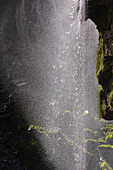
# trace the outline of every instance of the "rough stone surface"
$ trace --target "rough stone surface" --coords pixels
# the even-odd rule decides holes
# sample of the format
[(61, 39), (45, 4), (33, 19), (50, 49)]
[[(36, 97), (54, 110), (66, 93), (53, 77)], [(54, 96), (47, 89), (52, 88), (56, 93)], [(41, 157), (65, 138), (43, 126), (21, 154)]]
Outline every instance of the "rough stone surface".
[(89, 0), (88, 3), (87, 14), (87, 18), (91, 18), (95, 23), (96, 24), (100, 34), (99, 35), (99, 44), (97, 54), (96, 74), (99, 84), (101, 85), (103, 90), (102, 89), (101, 93), (98, 93), (100, 102), (99, 100), (99, 115), (100, 119), (101, 117), (108, 120), (113, 120), (113, 1), (111, 0)]

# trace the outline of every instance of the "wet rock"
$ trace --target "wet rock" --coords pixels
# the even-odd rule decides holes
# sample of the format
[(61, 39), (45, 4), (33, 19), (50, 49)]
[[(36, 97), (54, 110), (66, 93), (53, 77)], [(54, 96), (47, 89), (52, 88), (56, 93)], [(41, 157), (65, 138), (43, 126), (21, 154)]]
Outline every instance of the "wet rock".
[(101, 117), (107, 120), (113, 120), (113, 99), (112, 95), (113, 91), (113, 1), (111, 0), (89, 0), (87, 6), (87, 15), (86, 19), (89, 18), (93, 20), (97, 26), (97, 27), (99, 31), (99, 42), (97, 54), (96, 71), (97, 80), (102, 87), (103, 91), (102, 95), (98, 93), (99, 105), (99, 115), (102, 115), (99, 117)]

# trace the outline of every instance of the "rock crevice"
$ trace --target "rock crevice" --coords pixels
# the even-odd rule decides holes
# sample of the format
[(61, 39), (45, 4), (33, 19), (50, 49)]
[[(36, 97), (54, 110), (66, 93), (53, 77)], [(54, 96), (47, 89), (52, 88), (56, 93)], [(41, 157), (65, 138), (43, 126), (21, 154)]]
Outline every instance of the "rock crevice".
[(87, 2), (87, 6), (86, 10), (87, 12), (86, 19), (90, 18), (97, 26), (97, 28), (99, 32), (99, 41), (97, 53), (96, 64), (96, 73), (97, 79), (100, 85), (98, 89), (99, 109), (99, 118), (103, 118), (109, 120), (113, 120), (113, 1), (111, 0), (90, 0)]

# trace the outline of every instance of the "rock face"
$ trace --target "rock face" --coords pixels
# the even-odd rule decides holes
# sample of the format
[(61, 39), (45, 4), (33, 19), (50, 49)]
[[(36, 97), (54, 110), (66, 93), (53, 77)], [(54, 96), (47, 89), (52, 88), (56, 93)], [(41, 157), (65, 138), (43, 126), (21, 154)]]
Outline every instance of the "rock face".
[(97, 26), (97, 27), (99, 31), (99, 43), (97, 52), (96, 67), (96, 73), (97, 79), (100, 85), (98, 89), (99, 109), (99, 118), (103, 118), (109, 120), (113, 120), (113, 1), (111, 0), (89, 0), (87, 6), (87, 14), (86, 19), (89, 18), (93, 20)]

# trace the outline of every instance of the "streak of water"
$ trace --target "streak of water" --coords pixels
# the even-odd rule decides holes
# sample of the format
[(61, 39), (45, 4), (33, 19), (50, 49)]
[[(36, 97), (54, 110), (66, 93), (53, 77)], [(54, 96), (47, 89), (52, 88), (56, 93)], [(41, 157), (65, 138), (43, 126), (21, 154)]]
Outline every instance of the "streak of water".
[[(92, 98), (89, 100), (86, 94), (86, 86), (89, 86), (85, 79), (89, 78), (86, 74), (87, 70), (87, 57), (90, 57), (90, 54), (83, 49), (86, 48), (85, 25), (84, 20), (84, 0), (73, 0), (54, 1), (56, 0), (42, 1), (37, 0), (31, 1), (21, 0), (13, 4), (13, 8), (11, 3), (8, 7), (11, 12), (14, 8), (14, 13), (12, 12), (7, 15), (8, 11), (4, 16), (4, 21), (0, 30), (0, 37), (2, 40), (1, 64), (2, 62), (0, 69), (5, 73), (1, 76), (11, 93), (9, 96), (13, 94), (18, 97), (20, 104), (29, 123), (37, 126), (37, 136), (44, 148), (49, 161), (55, 166), (56, 170), (86, 170), (86, 154), (91, 155), (86, 149), (82, 139), (85, 135), (83, 129), (88, 122), (84, 119), (84, 115), (88, 115), (89, 111), (93, 106), (88, 107), (88, 100), (91, 104)], [(6, 109), (6, 104), (4, 104), (4, 109)], [(95, 54), (91, 52), (91, 56)], [(93, 31), (91, 31), (92, 35)]]

